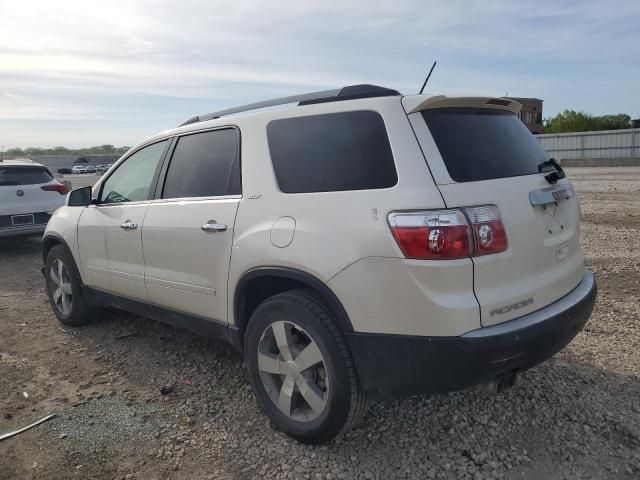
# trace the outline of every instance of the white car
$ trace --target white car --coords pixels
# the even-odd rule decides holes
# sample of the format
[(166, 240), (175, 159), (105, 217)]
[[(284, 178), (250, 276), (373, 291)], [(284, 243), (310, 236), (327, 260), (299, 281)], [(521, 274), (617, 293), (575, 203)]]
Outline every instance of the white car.
[(84, 165), (74, 165), (71, 170), (71, 173), (74, 174), (81, 174), (88, 173), (87, 167)]
[(55, 180), (53, 176), (46, 167), (25, 158), (24, 160), (5, 160), (0, 162), (0, 237), (36, 234), (44, 232), (46, 224), (54, 211), (64, 204), (65, 198), (68, 191), (67, 187)]
[[(67, 206), (54, 213), (43, 239), (44, 273), (51, 306), (61, 323), (76, 325), (87, 323), (101, 306), (114, 306), (230, 341), (243, 355), (258, 404), (279, 428), (302, 442), (324, 442), (353, 425), (363, 413), (367, 398), (393, 398), (401, 395), (448, 392), (480, 384), (494, 393), (514, 384), (517, 373), (545, 360), (567, 345), (586, 323), (595, 301), (597, 287), (593, 275), (585, 270), (579, 238), (579, 203), (569, 180), (516, 116), (521, 105), (509, 99), (418, 95), (405, 96), (386, 88), (362, 85), (253, 104), (192, 118), (178, 128), (160, 133), (134, 146), (93, 186), (72, 191)], [(291, 108), (264, 109), (290, 103)]]

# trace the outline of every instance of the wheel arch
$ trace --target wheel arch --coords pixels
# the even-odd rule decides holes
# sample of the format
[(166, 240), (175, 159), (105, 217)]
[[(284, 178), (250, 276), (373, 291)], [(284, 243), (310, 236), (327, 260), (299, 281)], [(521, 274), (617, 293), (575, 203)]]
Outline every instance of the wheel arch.
[(70, 254), (71, 252), (63, 238), (57, 234), (49, 233), (43, 237), (42, 242), (42, 254), (43, 262), (45, 262), (49, 252), (54, 246), (59, 245), (63, 246)]
[(288, 267), (266, 266), (251, 269), (244, 273), (236, 284), (234, 295), (233, 311), (235, 323), (234, 327), (238, 331), (241, 346), (243, 341), (244, 333), (250, 317), (253, 312), (262, 301), (276, 294), (295, 289), (304, 288), (312, 290), (323, 304), (328, 308), (335, 318), (340, 329), (344, 332), (353, 332), (353, 327), (345, 309), (335, 293), (323, 282), (316, 277), (304, 271)]
[(64, 238), (55, 233), (47, 233), (42, 240), (42, 248), (43, 266), (46, 261), (48, 255), (51, 249), (58, 245), (65, 249), (73, 261), (73, 265), (72, 266), (77, 274), (81, 284), (84, 288), (84, 281), (77, 263), (77, 260)]

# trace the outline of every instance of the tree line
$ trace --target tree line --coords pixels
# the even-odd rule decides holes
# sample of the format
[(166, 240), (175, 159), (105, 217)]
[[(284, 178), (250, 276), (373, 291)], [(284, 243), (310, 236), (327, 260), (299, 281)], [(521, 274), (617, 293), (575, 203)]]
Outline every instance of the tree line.
[(108, 144), (95, 146), (85, 148), (75, 149), (71, 149), (61, 146), (46, 148), (29, 147), (24, 149), (18, 148), (13, 148), (9, 149), (4, 152), (4, 157), (7, 158), (28, 157), (38, 155), (77, 155), (104, 154), (110, 154), (121, 155), (127, 151), (130, 147), (126, 146), (118, 147)]
[[(546, 118), (543, 123), (545, 133), (565, 133), (589, 131), (615, 130), (619, 129), (640, 128), (640, 118), (632, 119), (628, 114), (619, 114), (596, 116), (583, 111), (565, 110), (552, 117)], [(105, 144), (79, 149), (71, 149), (61, 146), (46, 148), (29, 147), (24, 149), (18, 148), (11, 148), (4, 152), (4, 158), (28, 157), (38, 155), (70, 155), (109, 154), (121, 155), (128, 150), (129, 146), (116, 147), (110, 144)]]
[(619, 129), (640, 128), (640, 118), (632, 119), (628, 114), (620, 114), (596, 116), (585, 112), (577, 112), (573, 110), (566, 110), (552, 117), (550, 117), (544, 120), (544, 133), (564, 133), (590, 131), (615, 130)]

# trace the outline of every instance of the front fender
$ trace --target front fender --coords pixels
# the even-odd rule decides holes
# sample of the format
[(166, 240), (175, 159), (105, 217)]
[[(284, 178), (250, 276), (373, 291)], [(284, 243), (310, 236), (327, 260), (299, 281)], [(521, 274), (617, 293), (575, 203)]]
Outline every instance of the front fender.
[(84, 283), (84, 277), (80, 261), (77, 237), (77, 225), (86, 207), (74, 207), (64, 206), (57, 209), (53, 214), (48, 223), (43, 236), (43, 261), (45, 260), (50, 249), (56, 244), (62, 244), (67, 248), (73, 257)]

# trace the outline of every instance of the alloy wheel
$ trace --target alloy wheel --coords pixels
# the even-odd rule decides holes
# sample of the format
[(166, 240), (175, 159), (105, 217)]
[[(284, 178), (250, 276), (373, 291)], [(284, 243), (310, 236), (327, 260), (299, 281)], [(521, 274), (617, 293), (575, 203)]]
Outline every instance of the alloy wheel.
[(321, 415), (326, 407), (329, 391), (329, 385), (325, 361), (316, 343), (306, 331), (291, 321), (276, 321), (269, 325), (262, 334), (258, 347), (258, 368), (263, 385), (270, 398), (279, 410), (293, 420), (304, 422), (313, 421)]
[(63, 315), (69, 315), (71, 311), (73, 298), (72, 285), (69, 271), (61, 259), (55, 259), (52, 263), (49, 273), (51, 293), (54, 305), (59, 312)]

